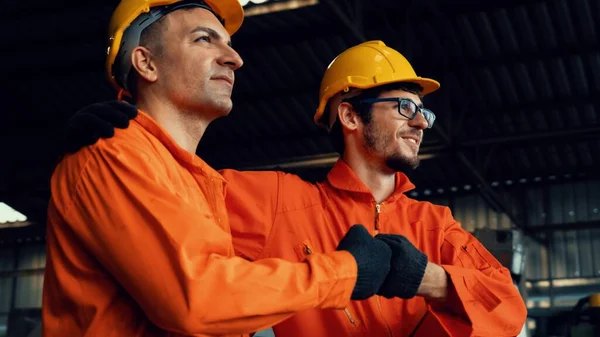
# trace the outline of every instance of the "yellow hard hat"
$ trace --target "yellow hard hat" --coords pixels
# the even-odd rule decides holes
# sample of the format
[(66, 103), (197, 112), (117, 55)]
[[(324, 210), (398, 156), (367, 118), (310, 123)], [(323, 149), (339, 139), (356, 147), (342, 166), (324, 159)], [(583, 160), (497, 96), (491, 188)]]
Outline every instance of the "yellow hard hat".
[(596, 293), (589, 296), (589, 306), (595, 308), (600, 308), (600, 293)]
[[(207, 9), (214, 13), (223, 24), (228, 33), (232, 35), (238, 30), (244, 20), (244, 12), (239, 0), (215, 0), (193, 1), (169, 0), (121, 0), (119, 4), (113, 13), (109, 25), (109, 35), (106, 65), (106, 70), (110, 81), (117, 90), (127, 90), (126, 78), (131, 68), (130, 56), (132, 49), (138, 46), (141, 33), (148, 26), (173, 10), (186, 7), (199, 7)], [(161, 10), (155, 10), (151, 12), (151, 8), (161, 7)]]
[(321, 82), (319, 105), (313, 119), (318, 125), (326, 127), (322, 122), (324, 111), (329, 99), (338, 93), (343, 91), (347, 92), (351, 88), (366, 89), (397, 82), (410, 82), (418, 84), (423, 87), (422, 96), (438, 90), (440, 83), (432, 79), (418, 77), (407, 59), (397, 51), (387, 46), (381, 41), (368, 41), (347, 49), (336, 57), (328, 67)]

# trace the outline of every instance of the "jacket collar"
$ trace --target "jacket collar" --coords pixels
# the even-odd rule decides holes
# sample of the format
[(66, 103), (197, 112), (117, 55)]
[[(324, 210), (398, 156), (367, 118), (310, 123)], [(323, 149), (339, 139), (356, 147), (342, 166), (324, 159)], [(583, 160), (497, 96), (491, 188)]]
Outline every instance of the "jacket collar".
[[(366, 193), (371, 195), (372, 191), (358, 178), (354, 172), (345, 162), (342, 158), (339, 158), (333, 168), (328, 172), (327, 179), (331, 186), (337, 189), (342, 190), (359, 193)], [(401, 172), (397, 172), (395, 175), (395, 191), (388, 199), (398, 197), (404, 193), (409, 191), (415, 188), (414, 184), (412, 184), (407, 176)]]
[(147, 114), (138, 109), (138, 114), (134, 120), (136, 122), (143, 128), (151, 134), (161, 143), (165, 146), (175, 159), (193, 171), (201, 173), (209, 177), (216, 178), (225, 181), (225, 179), (214, 169), (198, 156), (185, 150), (177, 144), (175, 140), (166, 130)]

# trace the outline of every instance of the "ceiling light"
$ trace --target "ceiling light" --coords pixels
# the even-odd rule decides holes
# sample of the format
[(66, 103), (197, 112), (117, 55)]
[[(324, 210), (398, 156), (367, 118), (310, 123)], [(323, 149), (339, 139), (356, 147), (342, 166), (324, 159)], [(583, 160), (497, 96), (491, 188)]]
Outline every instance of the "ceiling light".
[(319, 4), (319, 0), (239, 0), (240, 4), (244, 7), (244, 16), (250, 16), (264, 14), (281, 11), (288, 10), (297, 9), (303, 7)]
[(23, 222), (27, 221), (27, 217), (6, 204), (2, 202), (0, 202), (0, 224), (5, 223)]

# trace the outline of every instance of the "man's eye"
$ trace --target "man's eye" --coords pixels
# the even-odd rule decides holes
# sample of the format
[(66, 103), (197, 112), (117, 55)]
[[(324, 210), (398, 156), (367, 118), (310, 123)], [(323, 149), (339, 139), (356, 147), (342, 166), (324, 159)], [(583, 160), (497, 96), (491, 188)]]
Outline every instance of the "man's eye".
[(202, 36), (198, 38), (194, 41), (197, 42), (203, 41), (207, 42), (211, 42), (211, 40), (209, 36)]

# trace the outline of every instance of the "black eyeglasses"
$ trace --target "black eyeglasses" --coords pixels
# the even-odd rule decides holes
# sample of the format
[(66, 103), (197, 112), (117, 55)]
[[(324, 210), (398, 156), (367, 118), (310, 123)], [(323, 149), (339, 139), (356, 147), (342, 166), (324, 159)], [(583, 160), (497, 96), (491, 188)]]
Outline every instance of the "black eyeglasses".
[(427, 128), (431, 128), (433, 125), (436, 118), (435, 114), (431, 110), (417, 106), (418, 105), (411, 100), (406, 98), (391, 97), (393, 98), (379, 98), (363, 99), (358, 102), (363, 103), (370, 104), (380, 102), (398, 102), (398, 110), (399, 114), (411, 120), (415, 118), (420, 111), (427, 122)]

